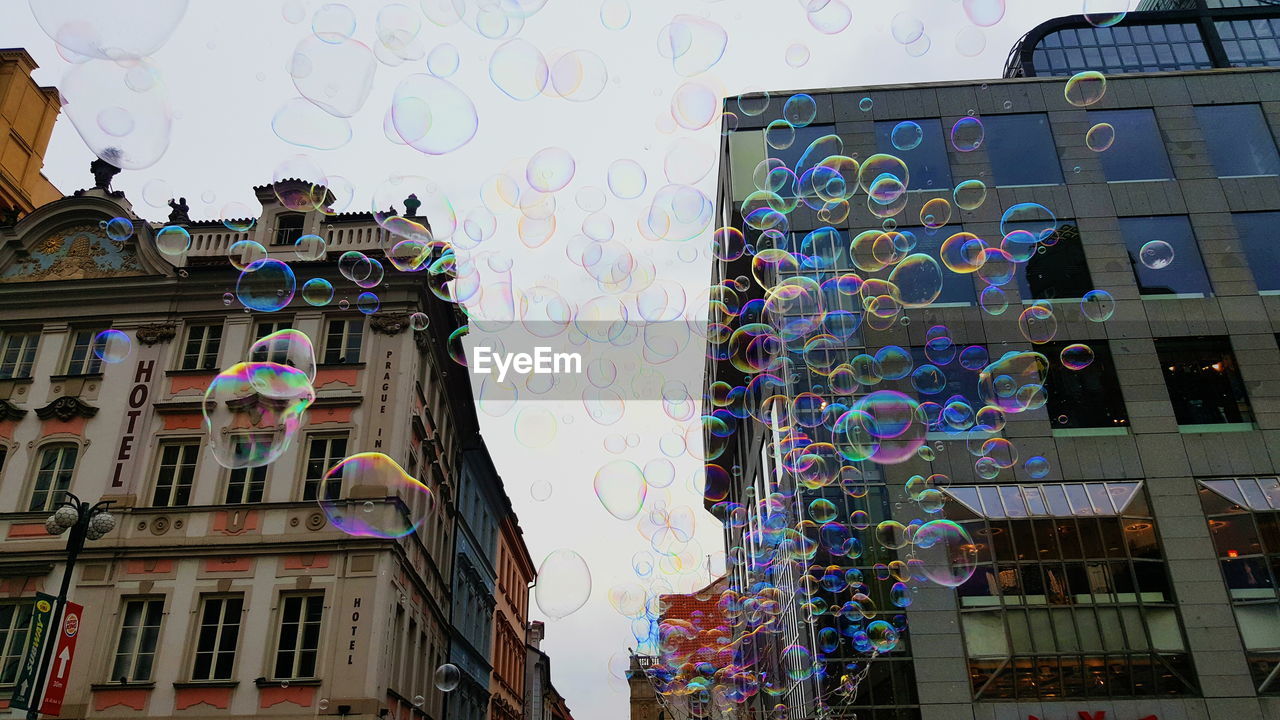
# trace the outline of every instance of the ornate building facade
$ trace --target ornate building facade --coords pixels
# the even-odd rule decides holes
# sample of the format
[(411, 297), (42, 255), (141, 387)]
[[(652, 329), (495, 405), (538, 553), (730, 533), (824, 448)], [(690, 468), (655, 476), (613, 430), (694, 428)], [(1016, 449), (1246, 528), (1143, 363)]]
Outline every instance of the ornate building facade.
[[(445, 695), (431, 678), (449, 656), (456, 501), (465, 443), (479, 437), (465, 373), (447, 354), (447, 338), (461, 320), (455, 307), (434, 297), (419, 275), (389, 272), (376, 288), (382, 307), (369, 315), (356, 310), (357, 287), (340, 275), (335, 259), (348, 249), (380, 254), (384, 232), (369, 215), (292, 211), (280, 205), (277, 187), (256, 188), (264, 211), (249, 230), (187, 219), (180, 200), (170, 221), (191, 234), (189, 250), (165, 255), (156, 244), (157, 229), (133, 215), (128, 199), (109, 188), (113, 169), (96, 166), (97, 187), (42, 205), (0, 231), (0, 593), (0, 697), (14, 681), (35, 591), (55, 592), (62, 574), (64, 543), (45, 531), (45, 520), (67, 490), (86, 500), (110, 499), (118, 527), (86, 548), (74, 572), (70, 599), (86, 608), (62, 717), (105, 717), (444, 718)], [(202, 420), (202, 398), (218, 372), (246, 359), (254, 340), (281, 328), (299, 329), (315, 342), (315, 397), (287, 451), (266, 467), (230, 470), (215, 462)], [(233, 300), (239, 274), (227, 254), (233, 242), (254, 239), (303, 278), (325, 278), (337, 289), (331, 303), (315, 305), (298, 297), (275, 313), (248, 312)], [(326, 471), (353, 453), (383, 452), (431, 491), (431, 501), (325, 479)], [(346, 534), (331, 523), (317, 501), (375, 518), (410, 513), (422, 525), (404, 537)], [(127, 335), (132, 349), (118, 362), (103, 362), (90, 350), (95, 334), (110, 327)], [(300, 232), (323, 237), (329, 251), (316, 261), (298, 261), (293, 246)], [(108, 238), (106, 222), (130, 218), (135, 231), (126, 240)], [(420, 311), (430, 318), (426, 329), (412, 330), (408, 316)]]

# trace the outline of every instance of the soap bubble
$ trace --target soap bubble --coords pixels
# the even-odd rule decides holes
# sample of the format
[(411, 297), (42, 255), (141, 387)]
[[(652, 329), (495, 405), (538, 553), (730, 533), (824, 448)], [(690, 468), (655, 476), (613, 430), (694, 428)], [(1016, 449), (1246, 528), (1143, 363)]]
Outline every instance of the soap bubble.
[(1074, 343), (1063, 348), (1060, 354), (1060, 358), (1062, 365), (1068, 369), (1077, 371), (1088, 367), (1093, 361), (1095, 356), (1093, 350), (1088, 345), (1080, 343)]
[(271, 463), (288, 449), (302, 423), (302, 415), (315, 399), (315, 392), (305, 371), (273, 362), (241, 362), (216, 375), (206, 391), (202, 408), (204, 425), (215, 461), (227, 468), (259, 467)]
[(1159, 240), (1155, 240), (1144, 243), (1139, 252), (1139, 258), (1142, 264), (1148, 268), (1155, 270), (1162, 269), (1170, 265), (1174, 259), (1174, 250), (1169, 243)]
[(925, 578), (942, 586), (955, 588), (968, 581), (975, 573), (977, 562), (977, 546), (963, 527), (949, 520), (934, 520), (923, 524), (916, 531), (911, 540), (916, 558), (920, 561), (919, 571)]
[(118, 61), (94, 60), (72, 67), (59, 85), (63, 115), (68, 118), (89, 149), (100, 158), (122, 169), (139, 170), (150, 167), (160, 160), (168, 148), (172, 120), (166, 92), (158, 68), (145, 59)]
[(1100, 123), (1091, 127), (1086, 134), (1086, 145), (1092, 152), (1104, 152), (1112, 147), (1115, 140), (1115, 129), (1110, 123)]
[(427, 74), (415, 74), (407, 77), (398, 84), (393, 94), (391, 110), (391, 126), (404, 142), (418, 151), (431, 155), (441, 155), (455, 150), (470, 142), (477, 132), (478, 120), (475, 106), (467, 94), (447, 80)]
[(891, 141), (894, 147), (902, 152), (912, 150), (919, 146), (923, 139), (923, 131), (920, 125), (912, 121), (903, 121), (894, 126), (891, 132)]
[(1093, 322), (1105, 322), (1113, 316), (1115, 309), (1115, 301), (1111, 294), (1104, 290), (1094, 290), (1085, 294), (1081, 301), (1081, 314), (1087, 319)]
[(334, 294), (334, 290), (331, 283), (327, 280), (322, 278), (313, 278), (306, 281), (303, 286), (301, 294), (305, 302), (316, 307), (323, 307), (329, 304), (332, 300)]
[(74, 0), (30, 0), (30, 9), (38, 25), (61, 49), (81, 58), (119, 61), (150, 56), (165, 44), (184, 16), (189, 0), (176, 0), (159, 4), (137, 1), (85, 3)]
[(499, 46), (490, 56), (489, 69), (490, 78), (496, 87), (511, 98), (520, 101), (530, 100), (540, 95), (547, 84), (549, 76), (549, 68), (545, 58), (540, 50), (530, 42), (521, 38), (515, 38)]
[(107, 221), (105, 230), (108, 238), (116, 242), (123, 242), (129, 239), (134, 234), (134, 226), (131, 220), (121, 217), (117, 217)]
[(250, 263), (240, 275), (236, 288), (236, 296), (246, 308), (262, 312), (273, 312), (286, 307), (293, 299), (296, 288), (296, 278), (289, 266), (281, 261), (269, 258), (264, 258)]
[(1100, 101), (1105, 94), (1107, 87), (1107, 79), (1103, 74), (1097, 71), (1084, 71), (1074, 75), (1068, 80), (1064, 89), (1064, 96), (1067, 102), (1076, 107), (1087, 107)]
[(542, 612), (553, 619), (566, 617), (581, 608), (590, 597), (592, 585), (591, 573), (586, 561), (575, 551), (568, 549), (559, 549), (550, 553), (539, 566), (535, 588), (535, 601)]
[(351, 118), (363, 107), (371, 91), (377, 63), (369, 47), (358, 41), (348, 38), (333, 37), (334, 42), (312, 35), (302, 39), (295, 47), (287, 68), (297, 93), (327, 113), (339, 118)]
[(124, 361), (132, 350), (130, 337), (120, 330), (109, 329), (97, 333), (92, 340), (91, 347), (94, 355), (105, 363), (114, 364)]
[(609, 462), (596, 471), (594, 482), (594, 487), (597, 497), (606, 510), (615, 517), (621, 520), (630, 520), (638, 515), (646, 497), (647, 485), (643, 471), (631, 461), (619, 459)]
[(177, 257), (186, 253), (191, 243), (190, 233), (184, 228), (180, 226), (167, 226), (156, 232), (156, 248), (162, 253), (171, 257)]
[(461, 673), (458, 667), (452, 664), (447, 663), (438, 667), (434, 674), (434, 683), (436, 688), (443, 692), (451, 692), (455, 690), (459, 687), (461, 680)]
[[(393, 459), (382, 453), (366, 452), (350, 456), (328, 470), (320, 481), (318, 502), (332, 525), (352, 537), (393, 538), (403, 537), (417, 531), (431, 513), (435, 497), (427, 486), (407, 473)], [(377, 498), (369, 512), (354, 512), (358, 501), (354, 498)]]

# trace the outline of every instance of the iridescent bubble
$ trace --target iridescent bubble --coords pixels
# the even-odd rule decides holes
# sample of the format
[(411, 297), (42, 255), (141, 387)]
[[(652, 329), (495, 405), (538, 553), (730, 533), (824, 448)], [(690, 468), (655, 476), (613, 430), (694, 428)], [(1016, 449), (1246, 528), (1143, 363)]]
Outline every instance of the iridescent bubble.
[(982, 206), (987, 197), (987, 186), (981, 180), (971, 179), (963, 181), (956, 186), (953, 193), (953, 199), (957, 207), (967, 211), (973, 211)]
[(890, 28), (893, 39), (900, 44), (907, 45), (917, 41), (924, 33), (924, 23), (914, 15), (908, 12), (900, 12), (891, 19)]
[(951, 131), (951, 143), (956, 150), (963, 153), (975, 151), (984, 143), (985, 129), (979, 118), (968, 116), (957, 121)]
[(1037, 302), (1024, 309), (1019, 318), (1019, 330), (1026, 339), (1035, 344), (1043, 344), (1049, 342), (1056, 336), (1057, 328), (1057, 319), (1048, 303)]
[(356, 18), (354, 13), (347, 5), (339, 3), (328, 3), (317, 9), (313, 16), (312, 23), (312, 31), (318, 38), (330, 43), (338, 43), (353, 36), (356, 25)]
[(475, 106), (465, 92), (446, 80), (428, 74), (413, 74), (401, 81), (394, 92), (391, 110), (392, 125), (396, 133), (409, 145), (419, 151), (431, 155), (441, 155), (457, 149), (468, 143), (476, 135), (478, 120)]
[(447, 663), (439, 666), (434, 673), (434, 684), (436, 688), (442, 692), (451, 692), (457, 689), (461, 682), (461, 672), (458, 667), (452, 664)]
[(978, 549), (968, 532), (961, 526), (949, 520), (934, 520), (919, 526), (912, 538), (914, 554), (920, 562), (919, 572), (928, 580), (945, 587), (957, 587), (968, 581), (976, 570)]
[(303, 415), (316, 397), (311, 380), (304, 370), (272, 362), (239, 363), (216, 375), (206, 391), (201, 408), (211, 453), (220, 466), (231, 468), (258, 467), (271, 463), (288, 449), (302, 423)]
[(293, 272), (286, 263), (270, 258), (265, 258), (253, 262), (241, 273), (236, 285), (236, 295), (241, 304), (250, 309), (262, 312), (272, 312), (284, 308), (292, 301), (296, 288), (296, 280)]
[(1019, 203), (1007, 208), (1002, 215), (1000, 231), (1003, 237), (1019, 229), (1025, 230), (1038, 238), (1043, 239), (1049, 236), (1057, 230), (1057, 220), (1053, 212), (1046, 207), (1037, 203)]
[(380, 307), (380, 298), (375, 294), (371, 292), (362, 292), (357, 297), (356, 305), (358, 310), (362, 313), (367, 314), (372, 314), (378, 311)]
[[(1110, 27), (1116, 25), (1124, 19), (1132, 7), (1132, 0), (1083, 0), (1082, 13), (1086, 20), (1095, 27)], [(1125, 6), (1123, 10), (1115, 10), (1117, 5)]]
[(983, 369), (979, 376), (979, 395), (985, 404), (997, 407), (1007, 413), (1019, 413), (1040, 407), (1044, 402), (1044, 387), (1049, 366), (1048, 358), (1038, 352), (1015, 352), (1011, 351)]
[(631, 21), (632, 13), (628, 0), (603, 0), (600, 9), (600, 21), (606, 29), (617, 31), (625, 29)]
[(313, 261), (323, 259), (327, 252), (327, 245), (324, 239), (317, 235), (311, 234), (307, 234), (299, 237), (294, 244), (294, 254), (299, 260), (308, 261)]
[(908, 308), (920, 308), (929, 306), (941, 294), (944, 277), (942, 269), (937, 260), (925, 253), (918, 253), (907, 256), (895, 266), (889, 277), (889, 282), (899, 289), (898, 299), (902, 306)]
[(328, 305), (332, 300), (334, 294), (334, 290), (331, 283), (327, 280), (322, 278), (313, 278), (306, 281), (303, 285), (301, 294), (305, 302), (316, 307), (323, 307)]
[(158, 250), (165, 255), (172, 257), (178, 257), (186, 253), (190, 247), (191, 239), (189, 232), (181, 226), (166, 226), (157, 232), (155, 241)]
[(847, 29), (852, 21), (852, 13), (849, 7), (841, 0), (833, 0), (825, 3), (820, 7), (808, 9), (807, 18), (810, 24), (820, 32), (830, 35), (839, 33)]
[(536, 46), (521, 38), (515, 38), (498, 47), (490, 57), (489, 72), (492, 82), (503, 92), (513, 99), (520, 101), (530, 100), (542, 93), (549, 79), (549, 68), (544, 56)]
[(1174, 250), (1169, 243), (1159, 240), (1146, 242), (1139, 250), (1139, 259), (1144, 266), (1151, 269), (1161, 269), (1170, 265), (1174, 259)]
[(576, 167), (575, 161), (569, 152), (560, 147), (549, 147), (541, 150), (534, 154), (527, 163), (525, 176), (531, 187), (541, 192), (553, 192), (563, 189), (573, 177)]
[(351, 38), (338, 38), (333, 43), (313, 35), (302, 39), (295, 48), (289, 62), (288, 72), (299, 94), (329, 114), (341, 118), (351, 118), (363, 107), (370, 93), (377, 62), (369, 47)]
[(788, 98), (783, 107), (783, 118), (797, 128), (806, 126), (813, 121), (817, 112), (816, 102), (809, 94), (799, 93)]
[(457, 47), (450, 43), (441, 43), (431, 50), (427, 57), (427, 67), (430, 74), (443, 79), (452, 76), (458, 69), (460, 62), (460, 56)]
[(240, 240), (231, 244), (227, 253), (232, 266), (241, 271), (245, 270), (254, 262), (267, 257), (267, 251), (261, 244), (251, 240)]
[(638, 515), (646, 497), (647, 486), (644, 474), (640, 468), (628, 460), (614, 460), (601, 467), (595, 474), (594, 486), (597, 497), (608, 512), (620, 520), (630, 520)]
[(975, 57), (981, 54), (986, 48), (987, 44), (986, 35), (980, 28), (970, 26), (959, 29), (955, 39), (955, 47), (958, 54), (964, 57)]
[(1003, 19), (1006, 9), (1006, 0), (963, 0), (962, 5), (965, 12), (971, 22), (975, 25), (981, 27), (990, 27), (995, 25)]
[(952, 213), (952, 206), (946, 198), (932, 198), (923, 205), (920, 212), (920, 221), (923, 226), (932, 230), (936, 230), (946, 225), (950, 221)]
[(285, 101), (272, 117), (271, 123), (273, 131), (281, 140), (294, 145), (322, 150), (331, 150), (344, 146), (353, 137), (349, 120), (344, 117), (334, 116), (305, 98), (297, 97)]
[(869, 112), (873, 109), (874, 105), (874, 101), (869, 97), (863, 97), (859, 102), (859, 107), (860, 111), (865, 112)]
[(249, 357), (256, 361), (268, 361), (288, 366), (302, 371), (309, 381), (314, 381), (316, 369), (315, 351), (309, 337), (299, 330), (286, 329), (271, 333), (257, 340), (250, 346)]
[(720, 25), (706, 18), (681, 13), (659, 31), (657, 42), (658, 53), (663, 57), (671, 59), (676, 74), (686, 77), (692, 77), (708, 70), (719, 62), (723, 55), (728, 42), (728, 34)]
[(577, 552), (567, 549), (559, 549), (550, 553), (539, 566), (537, 574), (538, 581), (534, 589), (535, 600), (540, 610), (549, 617), (556, 619), (568, 616), (583, 606), (590, 597), (592, 582), (591, 574), (587, 563)]
[(1110, 123), (1100, 123), (1091, 127), (1086, 134), (1086, 145), (1092, 152), (1103, 152), (1111, 148), (1115, 140), (1115, 129)]
[(550, 67), (550, 81), (555, 92), (565, 99), (576, 102), (586, 102), (594, 99), (602, 93), (608, 81), (608, 70), (603, 60), (596, 54), (588, 50), (575, 50), (560, 56)]
[(912, 150), (919, 146), (923, 139), (923, 130), (918, 123), (911, 121), (903, 121), (894, 126), (891, 132), (891, 142), (896, 149), (902, 151)]
[(705, 83), (691, 80), (681, 84), (672, 95), (670, 105), (671, 116), (680, 127), (689, 130), (697, 130), (707, 126), (718, 117), (720, 106), (718, 93)]
[(1095, 356), (1093, 350), (1088, 345), (1080, 343), (1074, 343), (1063, 348), (1060, 354), (1060, 358), (1062, 365), (1068, 369), (1077, 371), (1085, 368), (1092, 364)]
[(647, 183), (646, 173), (643, 168), (638, 162), (628, 159), (620, 159), (613, 162), (609, 167), (607, 173), (607, 181), (610, 191), (617, 197), (621, 199), (634, 199), (643, 194)]
[[(171, 118), (167, 96), (158, 68), (145, 59), (123, 59), (117, 62), (93, 60), (72, 67), (59, 84), (62, 112), (70, 121), (89, 149), (100, 158), (122, 169), (139, 170), (152, 166), (163, 156), (169, 145)], [(140, 85), (138, 78), (146, 79)]]
[(1045, 457), (1037, 455), (1027, 459), (1024, 464), (1024, 468), (1028, 475), (1033, 479), (1041, 479), (1047, 476), (1050, 471), (1050, 463)]
[(30, 0), (30, 9), (38, 25), (59, 47), (75, 57), (119, 61), (150, 56), (167, 41), (184, 16), (188, 5), (187, 0), (176, 0), (156, 6), (135, 2), (122, 2), (85, 4), (74, 0)]
[[(393, 459), (382, 453), (366, 452), (350, 456), (329, 469), (321, 480), (322, 496), (318, 503), (334, 527), (353, 537), (388, 538), (404, 537), (418, 530), (433, 512), (434, 496), (427, 486), (406, 472)], [(361, 512), (356, 512), (357, 502), (356, 498), (377, 498), (379, 502), (365, 501)]]
[(800, 43), (792, 43), (785, 48), (784, 56), (784, 60), (788, 66), (798, 69), (806, 65), (809, 61), (811, 56), (811, 52), (807, 45)]
[(105, 363), (114, 364), (124, 361), (129, 355), (132, 349), (130, 337), (120, 330), (109, 329), (97, 333), (92, 340), (91, 347), (93, 354)]
[(1104, 97), (1107, 87), (1106, 77), (1098, 71), (1083, 71), (1072, 76), (1067, 82), (1064, 89), (1064, 96), (1067, 102), (1076, 107), (1087, 107), (1096, 103)]
[(1094, 290), (1085, 294), (1081, 301), (1081, 314), (1087, 319), (1093, 322), (1105, 322), (1113, 316), (1115, 309), (1115, 301), (1111, 294), (1104, 290)]

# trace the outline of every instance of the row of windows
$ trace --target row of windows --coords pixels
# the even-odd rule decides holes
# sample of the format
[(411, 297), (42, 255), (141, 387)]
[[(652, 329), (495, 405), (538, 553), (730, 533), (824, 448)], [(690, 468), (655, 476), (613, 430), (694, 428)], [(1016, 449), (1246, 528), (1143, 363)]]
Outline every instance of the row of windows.
[[(192, 323), (187, 325), (177, 368), (184, 370), (213, 370), (218, 368), (223, 335), (223, 324), (219, 323)], [(0, 333), (0, 379), (26, 379), (31, 377), (41, 333), (38, 328), (14, 328)], [(363, 318), (341, 318), (328, 320), (321, 361), (326, 364), (359, 363), (363, 334)], [(73, 330), (70, 348), (62, 368), (68, 376), (100, 373), (102, 361), (93, 348), (94, 337), (107, 327)], [(292, 329), (292, 320), (271, 319), (259, 322), (255, 328), (254, 338), (258, 339), (281, 330)], [(250, 360), (257, 361), (285, 362), (286, 347), (275, 349), (259, 349)]]
[[(245, 608), (243, 594), (210, 594), (201, 597), (188, 677), (192, 681), (224, 681), (233, 679)], [(276, 680), (310, 679), (316, 677), (324, 599), (321, 593), (289, 593), (281, 596), (276, 627), (276, 640), (271, 660), (270, 678)], [(165, 610), (165, 597), (138, 597), (125, 599), (120, 610), (119, 628), (105, 682), (152, 682)], [(15, 682), (32, 618), (33, 600), (0, 601), (0, 686), (11, 685)]]
[[(160, 441), (150, 504), (155, 507), (180, 507), (189, 505), (203, 442), (200, 438), (184, 438)], [(79, 454), (79, 446), (71, 443), (57, 443), (44, 446), (41, 450), (33, 473), (30, 498), (24, 509), (30, 512), (49, 512), (58, 504), (71, 486)], [(304, 501), (340, 498), (342, 490), (340, 476), (324, 480), (327, 471), (347, 457), (348, 439), (346, 435), (326, 435), (308, 435), (301, 496)], [(250, 467), (229, 470), (222, 501), (229, 504), (257, 503), (263, 500), (269, 466)], [(0, 453), (0, 471), (7, 453)]]
[[(996, 186), (1058, 185), (1064, 182), (1063, 168), (1047, 114), (1042, 113), (983, 115), (984, 144)], [(1195, 106), (1195, 114), (1207, 145), (1209, 157), (1219, 177), (1243, 177), (1280, 175), (1280, 156), (1272, 132), (1259, 104)], [(1093, 110), (1086, 112), (1090, 125), (1109, 123), (1114, 129), (1114, 141), (1110, 148), (1097, 154), (1106, 181), (1173, 180), (1174, 174), (1166, 149), (1166, 141), (1152, 108), (1113, 110)], [(938, 119), (915, 120), (924, 133), (918, 145), (903, 151), (893, 144), (893, 131), (901, 121), (879, 121), (875, 125), (878, 152), (892, 154), (905, 161), (909, 172), (909, 190), (949, 189), (955, 185), (949, 161), (947, 133)], [(802, 133), (797, 131), (796, 142), (789, 151), (773, 151), (773, 155), (793, 167), (808, 145), (801, 142)], [(809, 126), (802, 135), (806, 143), (832, 131), (831, 126)]]

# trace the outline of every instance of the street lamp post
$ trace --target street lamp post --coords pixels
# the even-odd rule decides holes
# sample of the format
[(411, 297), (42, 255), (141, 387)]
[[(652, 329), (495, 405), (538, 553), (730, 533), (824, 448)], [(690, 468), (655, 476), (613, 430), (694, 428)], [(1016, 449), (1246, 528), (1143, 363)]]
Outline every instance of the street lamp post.
[[(46, 521), (45, 526), (48, 534), (56, 536), (69, 531), (67, 542), (67, 559), (55, 605), (53, 617), (60, 622), (67, 600), (67, 596), (76, 561), (87, 540), (98, 540), (115, 527), (115, 519), (107, 510), (112, 501), (101, 501), (94, 505), (82, 501), (72, 493), (66, 492), (63, 501)], [(51, 663), (55, 642), (47, 642), (33, 682), (32, 700), (26, 716), (28, 720), (38, 720), (44, 687), (44, 678)]]

